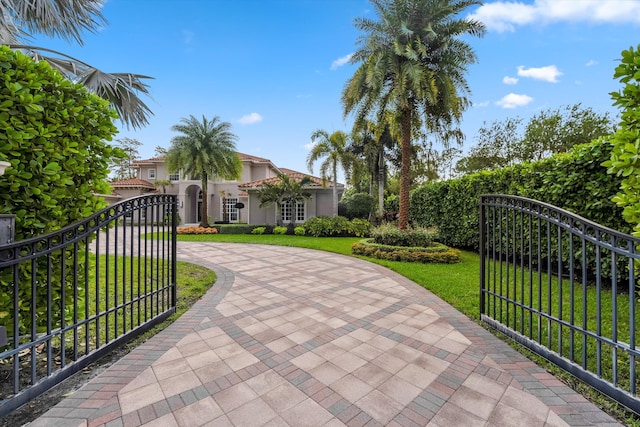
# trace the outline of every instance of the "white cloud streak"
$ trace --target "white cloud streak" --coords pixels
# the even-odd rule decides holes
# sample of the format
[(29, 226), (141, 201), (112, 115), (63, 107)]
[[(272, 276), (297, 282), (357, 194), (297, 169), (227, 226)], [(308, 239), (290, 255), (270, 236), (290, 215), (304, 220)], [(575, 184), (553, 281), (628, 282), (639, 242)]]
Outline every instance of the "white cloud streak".
[(242, 116), (241, 118), (236, 121), (239, 123), (245, 125), (254, 124), (262, 121), (263, 117), (259, 114), (254, 112), (247, 115)]
[(536, 68), (526, 68), (523, 66), (517, 66), (517, 75), (521, 77), (525, 77), (554, 83), (558, 82), (557, 78), (563, 74), (554, 64), (549, 66), (542, 67)]
[(514, 32), (518, 26), (533, 25), (544, 25), (560, 22), (584, 22), (596, 24), (616, 24), (629, 23), (640, 25), (640, 2), (627, 0), (534, 0), (533, 4), (519, 1), (501, 1), (487, 2), (481, 6), (469, 17), (483, 22), (489, 30), (500, 32)]
[(351, 59), (353, 55), (353, 53), (351, 53), (338, 59), (333, 61), (330, 68), (333, 71), (337, 70), (340, 67), (348, 63)]
[(502, 98), (502, 99), (496, 102), (496, 105), (500, 106), (506, 109), (512, 109), (526, 105), (533, 101), (533, 98), (527, 95), (510, 93)]
[(503, 79), (503, 83), (509, 85), (514, 85), (518, 83), (519, 79), (514, 77), (506, 76)]
[(589, 60), (585, 65), (585, 66), (590, 67), (598, 64), (598, 61), (594, 60)]

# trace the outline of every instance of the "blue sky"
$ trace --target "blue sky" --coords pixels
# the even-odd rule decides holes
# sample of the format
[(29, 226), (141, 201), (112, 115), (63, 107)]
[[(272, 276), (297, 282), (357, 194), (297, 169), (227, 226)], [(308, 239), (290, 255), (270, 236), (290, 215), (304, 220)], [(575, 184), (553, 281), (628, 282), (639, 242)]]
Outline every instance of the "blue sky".
[[(122, 126), (116, 138), (132, 137), (144, 143), (139, 152), (143, 158), (151, 157), (156, 146), (169, 147), (171, 138), (176, 135), (170, 128), (184, 117), (219, 116), (221, 120), (230, 122), (236, 135), (238, 151), (270, 159), (278, 166), (305, 172), (311, 134), (317, 129), (350, 131), (352, 119), (343, 117), (340, 99), (343, 86), (357, 67), (348, 63), (348, 57), (355, 49), (359, 33), (353, 25), (354, 17), (374, 16), (370, 3), (362, 0), (108, 0), (102, 10), (109, 23), (96, 34), (88, 34), (82, 47), (57, 40), (37, 39), (37, 44), (62, 51), (108, 72), (132, 72), (151, 76), (151, 98), (144, 98), (155, 114), (147, 127), (134, 131)], [(622, 87), (612, 76), (622, 50), (640, 45), (640, 0), (532, 0), (528, 1), (490, 1), (469, 10), (469, 14), (485, 23), (488, 31), (485, 37), (469, 39), (480, 61), (469, 68), (467, 76), (473, 104), (464, 114), (462, 128), (466, 136), (464, 151), (475, 144), (475, 135), (482, 124), (517, 116), (527, 119), (539, 111), (579, 103), (598, 112), (616, 114), (609, 93)]]

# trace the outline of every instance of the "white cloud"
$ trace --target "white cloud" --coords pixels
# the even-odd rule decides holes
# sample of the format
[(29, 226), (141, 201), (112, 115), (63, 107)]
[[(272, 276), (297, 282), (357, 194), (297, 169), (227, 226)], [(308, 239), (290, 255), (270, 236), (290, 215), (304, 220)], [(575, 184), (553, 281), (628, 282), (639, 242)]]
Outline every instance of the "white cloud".
[(344, 65), (348, 63), (351, 59), (353, 55), (353, 53), (351, 53), (338, 59), (333, 61), (330, 68), (331, 70), (335, 70)]
[(496, 104), (504, 108), (508, 109), (512, 109), (526, 105), (533, 101), (533, 98), (527, 95), (510, 93), (502, 98), (502, 99), (496, 102)]
[(503, 83), (509, 85), (514, 85), (518, 83), (519, 79), (514, 77), (506, 76), (503, 79)]
[(482, 101), (484, 102), (474, 103), (473, 106), (476, 107), (485, 107), (489, 106), (490, 102), (491, 101)]
[(263, 118), (260, 114), (254, 112), (247, 115), (242, 116), (237, 122), (244, 125), (253, 124), (260, 122), (264, 119)]
[(533, 4), (519, 1), (496, 1), (484, 4), (468, 17), (482, 21), (489, 30), (494, 30), (500, 32), (513, 32), (517, 26), (521, 26), (533, 24), (543, 25), (556, 22), (579, 22), (617, 24), (626, 23), (640, 24), (640, 2), (627, 0), (534, 0)]
[(588, 67), (593, 66), (598, 64), (598, 61), (592, 60), (590, 60), (584, 65)]
[(304, 145), (303, 144), (303, 148), (307, 151), (311, 151), (316, 144), (315, 142), (311, 141), (310, 142)]
[(563, 73), (559, 71), (555, 65), (548, 66), (537, 68), (526, 68), (523, 66), (517, 66), (518, 72), (517, 71), (518, 76), (532, 78), (537, 80), (541, 80), (554, 83), (558, 82), (557, 77), (563, 74)]

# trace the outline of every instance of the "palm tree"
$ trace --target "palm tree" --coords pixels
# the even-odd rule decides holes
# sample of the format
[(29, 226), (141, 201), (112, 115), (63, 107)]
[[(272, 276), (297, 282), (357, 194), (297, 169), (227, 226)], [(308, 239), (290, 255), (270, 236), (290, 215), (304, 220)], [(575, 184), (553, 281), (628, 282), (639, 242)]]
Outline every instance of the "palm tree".
[(31, 33), (38, 32), (50, 37), (60, 37), (66, 40), (83, 44), (81, 36), (82, 31), (96, 32), (107, 22), (100, 11), (105, 0), (44, 0), (40, 1), (2, 0), (0, 4), (0, 43), (29, 54), (36, 60), (44, 60), (70, 80), (84, 85), (88, 90), (109, 101), (127, 127), (139, 128), (148, 124), (148, 118), (152, 113), (148, 106), (138, 97), (138, 92), (147, 95), (149, 86), (142, 80), (152, 77), (129, 73), (107, 73), (77, 59), (53, 50), (26, 44), (28, 40), (32, 38)]
[(171, 146), (167, 153), (167, 164), (170, 172), (182, 170), (185, 175), (199, 176), (201, 180), (202, 199), (200, 227), (209, 227), (208, 220), (208, 182), (210, 178), (217, 177), (232, 180), (236, 179), (240, 176), (242, 169), (242, 163), (236, 151), (235, 143), (237, 136), (231, 132), (231, 124), (227, 122), (221, 122), (217, 116), (210, 120), (203, 116), (201, 123), (192, 114), (188, 119), (182, 118), (179, 124), (172, 126), (172, 130), (182, 134), (171, 138)]
[(365, 33), (358, 41), (359, 47), (350, 60), (354, 63), (361, 63), (345, 86), (342, 96), (345, 117), (355, 111), (356, 123), (377, 112), (377, 122), (381, 121), (387, 111), (393, 110), (400, 128), (402, 161), (401, 168), (400, 207), (398, 228), (405, 229), (409, 224), (409, 199), (412, 143), (413, 134), (424, 126), (430, 132), (448, 129), (460, 122), (462, 112), (470, 104), (466, 96), (470, 91), (464, 75), (468, 65), (476, 62), (476, 55), (468, 44), (459, 38), (466, 35), (483, 36), (485, 29), (484, 25), (476, 20), (456, 18), (469, 6), (481, 4), (481, 0), (371, 0), (378, 16), (377, 21), (366, 18), (357, 19), (354, 25)]
[[(276, 209), (276, 224), (281, 226), (282, 220), (282, 207), (283, 203), (290, 203), (292, 207), (295, 207), (296, 203), (301, 202), (311, 197), (311, 193), (306, 190), (305, 186), (313, 182), (310, 177), (306, 176), (297, 181), (282, 172), (277, 175), (279, 181), (275, 182), (265, 182), (259, 192), (260, 207), (270, 206), (275, 203)], [(293, 223), (293, 215), (290, 222)]]
[[(384, 191), (387, 169), (385, 153), (387, 149), (391, 149), (397, 144), (393, 138), (389, 120), (378, 124), (365, 119), (362, 123), (356, 122), (354, 126), (352, 141), (348, 149), (364, 164), (369, 175), (369, 194), (378, 200), (378, 213), (382, 216), (384, 209)], [(377, 184), (377, 194), (373, 187)]]
[(326, 131), (319, 129), (314, 132), (311, 136), (311, 140), (314, 145), (307, 157), (307, 165), (310, 172), (313, 173), (313, 165), (319, 158), (327, 156), (320, 166), (320, 174), (325, 184), (330, 172), (332, 177), (333, 215), (338, 216), (338, 210), (337, 177), (338, 164), (342, 165), (347, 179), (350, 171), (349, 167), (352, 160), (352, 155), (347, 149), (349, 137), (344, 131), (336, 131), (329, 135)]

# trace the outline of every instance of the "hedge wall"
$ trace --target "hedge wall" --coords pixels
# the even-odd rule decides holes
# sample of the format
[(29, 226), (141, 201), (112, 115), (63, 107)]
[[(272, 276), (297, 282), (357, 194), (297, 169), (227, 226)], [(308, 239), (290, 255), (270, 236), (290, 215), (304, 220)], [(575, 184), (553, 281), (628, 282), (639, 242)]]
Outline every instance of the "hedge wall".
[(421, 226), (436, 226), (440, 229), (439, 241), (449, 246), (466, 249), (479, 250), (479, 195), (494, 193), (517, 195), (548, 203), (575, 213), (595, 222), (629, 234), (632, 228), (622, 218), (622, 209), (610, 200), (619, 190), (622, 178), (608, 174), (602, 163), (610, 158), (611, 144), (603, 139), (587, 144), (576, 146), (569, 152), (537, 162), (522, 164), (497, 170), (480, 172), (457, 179), (427, 184), (412, 191), (410, 217), (414, 224)]

